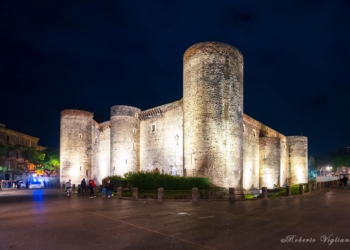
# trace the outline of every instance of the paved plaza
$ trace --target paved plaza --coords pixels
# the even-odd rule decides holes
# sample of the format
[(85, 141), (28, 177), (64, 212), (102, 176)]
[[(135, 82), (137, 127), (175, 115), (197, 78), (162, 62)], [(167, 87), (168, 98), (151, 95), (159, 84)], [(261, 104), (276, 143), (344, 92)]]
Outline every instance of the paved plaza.
[(159, 203), (154, 200), (120, 200), (114, 197), (109, 199), (100, 197), (93, 199), (75, 194), (71, 197), (63, 196), (60, 189), (30, 190), (12, 190), (0, 191), (0, 250), (27, 249), (62, 249), (66, 250), (73, 249), (178, 249), (350, 249), (350, 191), (338, 188), (328, 188), (308, 195), (291, 197), (230, 202), (226, 201), (201, 201), (197, 203), (176, 201), (166, 201)]

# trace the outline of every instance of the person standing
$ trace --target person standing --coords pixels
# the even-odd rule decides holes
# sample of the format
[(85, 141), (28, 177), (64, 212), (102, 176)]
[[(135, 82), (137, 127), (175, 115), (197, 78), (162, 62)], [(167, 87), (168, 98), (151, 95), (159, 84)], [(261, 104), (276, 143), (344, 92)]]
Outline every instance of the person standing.
[(85, 195), (87, 183), (86, 185), (86, 182), (84, 177), (83, 180), (81, 182), (81, 187), (82, 195)]
[(113, 184), (110, 179), (109, 181), (108, 179), (107, 183), (107, 187), (108, 197), (109, 199), (111, 197), (113, 193), (113, 187), (114, 189)]
[(107, 185), (107, 180), (105, 179), (102, 180), (102, 186), (101, 184), (102, 190), (102, 197), (105, 198), (106, 197)]
[(342, 180), (343, 182), (344, 189), (347, 189), (347, 185), (348, 179), (345, 174)]
[(89, 180), (89, 184), (90, 194), (90, 198), (95, 198), (96, 196), (94, 194), (94, 189), (96, 185), (94, 182), (94, 180)]

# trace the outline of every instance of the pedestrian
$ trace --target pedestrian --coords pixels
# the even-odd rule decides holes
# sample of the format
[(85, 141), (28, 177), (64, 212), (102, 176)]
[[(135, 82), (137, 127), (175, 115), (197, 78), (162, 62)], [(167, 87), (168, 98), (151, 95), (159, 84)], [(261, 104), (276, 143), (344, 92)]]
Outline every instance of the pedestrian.
[(113, 187), (114, 189), (113, 184), (110, 179), (109, 181), (108, 179), (107, 183), (107, 187), (108, 197), (109, 199), (112, 195), (113, 197)]
[(94, 194), (94, 189), (96, 186), (97, 185), (93, 182), (95, 181), (90, 179), (89, 182), (90, 196), (90, 198), (95, 198), (96, 196)]
[(84, 177), (83, 180), (81, 182), (81, 187), (82, 195), (85, 195), (87, 183), (86, 185), (86, 182)]
[(101, 184), (102, 190), (102, 197), (105, 198), (106, 197), (107, 185), (107, 180), (105, 179), (102, 180), (102, 186)]
[(45, 189), (46, 187), (46, 181), (44, 179), (43, 183)]
[(344, 189), (347, 189), (347, 185), (348, 179), (345, 174), (342, 180), (343, 182)]
[(338, 181), (339, 186), (340, 188), (343, 184), (341, 177), (342, 176), (339, 176)]

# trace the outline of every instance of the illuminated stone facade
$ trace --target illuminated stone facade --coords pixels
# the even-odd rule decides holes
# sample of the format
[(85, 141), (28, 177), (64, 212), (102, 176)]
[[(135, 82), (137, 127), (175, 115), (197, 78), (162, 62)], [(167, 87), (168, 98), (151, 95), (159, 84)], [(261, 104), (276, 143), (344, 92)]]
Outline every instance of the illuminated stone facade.
[(138, 108), (127, 106), (111, 106), (111, 120), (100, 124), (94, 122), (92, 113), (78, 110), (63, 110), (61, 116), (61, 182), (69, 178), (75, 183), (79, 183), (82, 178), (93, 178), (98, 182), (107, 175), (123, 175), (130, 171), (148, 171), (159, 170), (159, 172), (190, 176), (208, 176), (214, 185), (252, 191), (264, 186), (271, 188), (275, 185), (284, 187), (287, 182), (296, 183), (307, 182), (307, 138), (302, 136), (287, 137), (266, 126), (243, 113), (243, 55), (235, 48), (226, 44), (215, 42), (206, 42), (192, 45), (184, 54), (183, 89), (183, 99), (148, 110), (142, 111)]

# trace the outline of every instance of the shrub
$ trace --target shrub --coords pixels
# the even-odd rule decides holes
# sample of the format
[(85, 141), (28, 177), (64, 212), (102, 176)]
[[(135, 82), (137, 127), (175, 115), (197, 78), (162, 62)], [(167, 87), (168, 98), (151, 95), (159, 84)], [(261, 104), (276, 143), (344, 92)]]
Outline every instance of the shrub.
[(186, 177), (174, 176), (166, 174), (162, 174), (155, 172), (130, 172), (125, 175), (125, 178), (130, 185), (134, 187), (138, 187), (140, 191), (141, 190), (156, 190), (162, 186), (165, 190), (189, 190), (195, 187), (201, 189), (205, 189), (209, 188), (209, 179), (200, 177)]
[(114, 187), (115, 190), (117, 187), (121, 187), (126, 188), (128, 187), (128, 183), (127, 179), (120, 176), (107, 176), (106, 179), (109, 180), (110, 180)]

